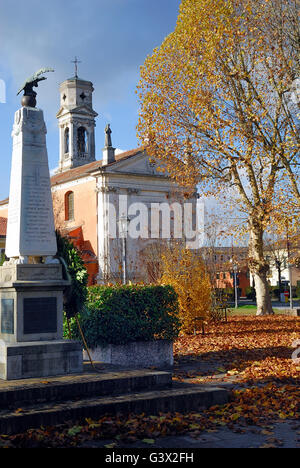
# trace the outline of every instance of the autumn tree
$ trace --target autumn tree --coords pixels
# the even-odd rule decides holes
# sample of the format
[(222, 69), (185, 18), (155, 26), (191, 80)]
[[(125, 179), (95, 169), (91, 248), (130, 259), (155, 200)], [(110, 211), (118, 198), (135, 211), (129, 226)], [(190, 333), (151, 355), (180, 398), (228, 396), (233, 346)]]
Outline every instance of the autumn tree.
[(187, 249), (180, 243), (172, 243), (161, 253), (160, 260), (162, 274), (160, 281), (163, 284), (167, 284), (172, 285), (178, 297), (180, 311), (179, 315), (182, 325), (182, 330), (187, 333), (193, 333), (198, 321), (203, 323), (209, 319), (212, 306), (212, 289), (209, 275), (206, 269), (200, 253), (195, 250)]
[[(178, 183), (191, 187), (197, 183), (202, 194), (233, 194), (234, 203), (247, 219), (245, 226), (249, 239), (249, 266), (255, 280), (258, 315), (273, 314), (267, 279), (268, 265), (264, 257), (263, 237), (273, 213), (292, 202), (298, 204), (299, 162), (299, 142), (297, 112), (292, 109), (290, 95), (295, 78), (299, 71), (299, 61), (294, 42), (299, 26), (298, 6), (300, 0), (182, 0), (175, 30), (165, 40), (146, 60), (141, 70), (139, 93), (141, 107), (138, 128), (138, 135), (148, 153), (162, 162), (162, 166)], [(279, 7), (282, 14), (278, 16)]]

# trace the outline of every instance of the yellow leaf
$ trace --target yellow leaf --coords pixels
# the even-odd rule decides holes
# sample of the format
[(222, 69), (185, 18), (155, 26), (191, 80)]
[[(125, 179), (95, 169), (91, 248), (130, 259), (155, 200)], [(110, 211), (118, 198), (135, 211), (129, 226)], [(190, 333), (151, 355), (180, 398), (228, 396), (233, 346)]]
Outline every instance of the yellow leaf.
[(156, 442), (155, 441), (154, 439), (144, 439), (141, 441), (147, 444), (152, 445)]

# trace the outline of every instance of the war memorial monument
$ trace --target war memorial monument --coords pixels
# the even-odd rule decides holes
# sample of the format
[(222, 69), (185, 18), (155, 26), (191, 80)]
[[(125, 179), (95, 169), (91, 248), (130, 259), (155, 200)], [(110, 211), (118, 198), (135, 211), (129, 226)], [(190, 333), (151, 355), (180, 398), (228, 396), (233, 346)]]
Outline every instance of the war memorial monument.
[(38, 82), (46, 79), (43, 74), (54, 70), (48, 68), (40, 70), (25, 82), (18, 94), (23, 90), (22, 107), (15, 114), (12, 134), (13, 142), (6, 249), (5, 254), (8, 259), (0, 269), (0, 378), (6, 380), (29, 378), (82, 372), (82, 346), (78, 343), (63, 339), (63, 292), (69, 283), (63, 279), (62, 266), (58, 259), (54, 258), (57, 253), (57, 247), (54, 223), (47, 150), (46, 145), (46, 127), (42, 111), (36, 107), (36, 93), (32, 88), (38, 86)]

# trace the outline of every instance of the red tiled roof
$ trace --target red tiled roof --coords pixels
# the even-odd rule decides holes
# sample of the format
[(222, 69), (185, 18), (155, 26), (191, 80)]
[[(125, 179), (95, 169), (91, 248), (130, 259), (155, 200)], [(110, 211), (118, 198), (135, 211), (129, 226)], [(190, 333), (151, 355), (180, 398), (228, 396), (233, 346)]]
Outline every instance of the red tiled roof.
[(1, 217), (0, 218), (0, 236), (6, 236), (7, 226), (7, 218)]
[[(64, 172), (58, 173), (51, 177), (51, 185), (55, 185), (69, 181), (89, 175), (92, 172), (102, 167), (102, 161), (94, 161), (94, 162), (77, 167)], [(115, 157), (116, 161), (105, 166), (104, 167), (112, 166), (122, 160), (127, 159), (137, 154), (142, 151), (140, 148), (135, 149), (118, 154)]]
[(51, 177), (51, 185), (56, 185), (67, 181), (76, 179), (84, 176), (88, 174), (91, 170), (99, 168), (102, 166), (102, 161), (94, 161), (94, 162), (62, 172), (58, 173)]
[[(118, 154), (115, 157), (117, 163), (120, 159), (121, 160), (128, 158), (137, 154), (143, 151), (143, 149), (141, 148), (138, 148), (131, 150)], [(112, 164), (114, 164), (113, 162)]]
[(0, 201), (0, 205), (4, 205), (8, 203), (9, 199), (8, 197), (5, 199)]

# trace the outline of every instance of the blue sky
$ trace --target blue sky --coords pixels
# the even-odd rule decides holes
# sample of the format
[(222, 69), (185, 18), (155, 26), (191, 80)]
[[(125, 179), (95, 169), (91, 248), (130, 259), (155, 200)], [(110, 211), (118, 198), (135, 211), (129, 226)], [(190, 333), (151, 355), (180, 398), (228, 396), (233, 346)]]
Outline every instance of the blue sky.
[(59, 109), (59, 83), (74, 75), (74, 66), (71, 62), (76, 54), (82, 62), (79, 66), (79, 77), (92, 81), (94, 85), (94, 108), (98, 113), (96, 133), (96, 159), (102, 159), (101, 151), (104, 141), (104, 128), (107, 123), (111, 123), (113, 145), (124, 150), (135, 148), (137, 143), (135, 126), (138, 118), (138, 102), (135, 92), (139, 77), (139, 68), (155, 47), (160, 45), (163, 40), (174, 29), (181, 0), (72, 0), (44, 2), (40, 0), (1, 0), (0, 11), (0, 80), (4, 80), (6, 87), (6, 103), (0, 103), (0, 155), (1, 159), (0, 182), (0, 200), (8, 197), (12, 146), (11, 132), (14, 113), (20, 106), (20, 97), (15, 95), (26, 78), (42, 67), (49, 66), (55, 68), (55, 73), (48, 74), (48, 80), (42, 83), (38, 89), (38, 107), (43, 108), (48, 131), (47, 140), (50, 170), (57, 166), (59, 145), (56, 113)]

